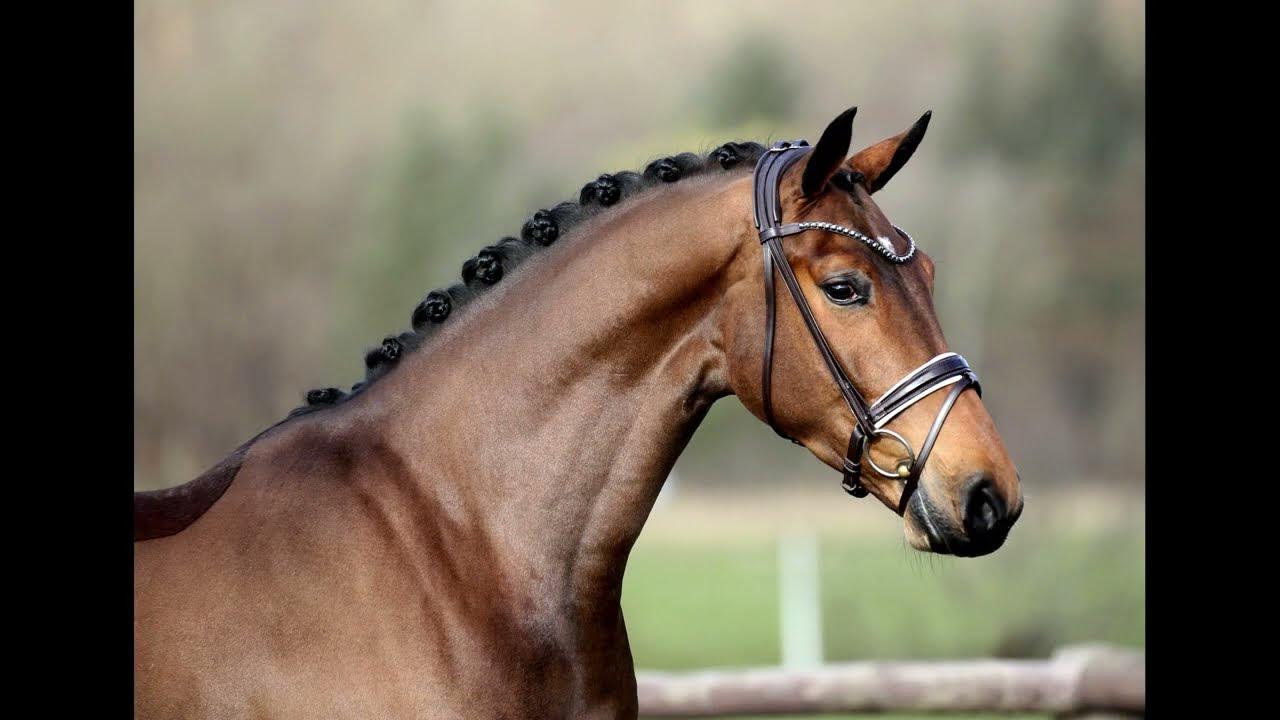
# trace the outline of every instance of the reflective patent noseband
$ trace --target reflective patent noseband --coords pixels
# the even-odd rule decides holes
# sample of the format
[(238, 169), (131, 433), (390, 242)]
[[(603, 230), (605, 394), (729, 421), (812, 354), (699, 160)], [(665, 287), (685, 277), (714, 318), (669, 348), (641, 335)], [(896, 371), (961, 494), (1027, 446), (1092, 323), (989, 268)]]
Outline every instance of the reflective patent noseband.
[[(864, 497), (868, 492), (861, 482), (863, 457), (874, 472), (885, 477), (906, 481), (898, 510), (904, 509), (945, 421), (960, 394), (969, 387), (982, 394), (977, 377), (962, 356), (949, 352), (938, 355), (903, 378), (873, 403), (867, 404), (849, 379), (820, 328), (782, 249), (781, 238), (809, 230), (831, 232), (863, 242), (892, 264), (905, 264), (915, 256), (915, 242), (902, 230), (894, 226), (909, 242), (906, 254), (898, 255), (891, 244), (873, 239), (856, 230), (828, 222), (781, 223), (780, 180), (787, 169), (812, 150), (807, 141), (779, 142), (759, 158), (753, 177), (755, 224), (759, 232), (763, 250), (766, 309), (766, 325), (762, 380), (762, 398), (766, 422), (781, 436), (791, 440), (774, 423), (771, 392), (771, 376), (776, 308), (774, 269), (781, 275), (827, 367), (856, 420), (844, 461), (842, 488), (855, 497)], [(951, 387), (917, 455), (904, 437), (884, 426), (901, 412), (945, 386)], [(901, 444), (907, 455), (893, 469), (879, 468), (866, 451), (877, 437), (889, 437)]]

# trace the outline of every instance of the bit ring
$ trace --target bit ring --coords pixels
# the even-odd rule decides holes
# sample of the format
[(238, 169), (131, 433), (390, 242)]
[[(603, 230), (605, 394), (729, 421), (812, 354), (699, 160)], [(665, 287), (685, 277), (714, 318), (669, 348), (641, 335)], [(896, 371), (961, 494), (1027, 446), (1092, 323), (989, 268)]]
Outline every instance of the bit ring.
[[(916, 457), (910, 445), (904, 437), (894, 431), (883, 428), (879, 428), (863, 438), (862, 455), (873, 470), (881, 476), (893, 479), (904, 479), (910, 476), (916, 463)], [(890, 472), (876, 464), (869, 451), (872, 440), (878, 436), (886, 436), (895, 440), (905, 449), (907, 456), (905, 463), (906, 472)], [(897, 464), (899, 470), (904, 469), (904, 461), (900, 460)]]

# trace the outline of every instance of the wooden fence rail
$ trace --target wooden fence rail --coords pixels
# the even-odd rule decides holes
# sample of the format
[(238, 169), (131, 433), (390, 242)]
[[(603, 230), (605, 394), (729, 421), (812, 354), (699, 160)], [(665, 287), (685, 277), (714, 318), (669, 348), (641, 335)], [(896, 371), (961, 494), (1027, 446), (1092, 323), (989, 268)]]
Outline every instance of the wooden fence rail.
[(1091, 714), (1140, 715), (1145, 712), (1145, 652), (1100, 645), (1063, 647), (1047, 660), (1011, 660), (989, 659), (917, 662), (859, 662), (832, 664), (806, 670), (776, 668), (710, 670), (682, 673), (642, 671), (637, 674), (640, 715), (652, 717), (708, 717), (749, 714), (807, 714), (852, 712), (1043, 712), (1061, 716), (1081, 716)]

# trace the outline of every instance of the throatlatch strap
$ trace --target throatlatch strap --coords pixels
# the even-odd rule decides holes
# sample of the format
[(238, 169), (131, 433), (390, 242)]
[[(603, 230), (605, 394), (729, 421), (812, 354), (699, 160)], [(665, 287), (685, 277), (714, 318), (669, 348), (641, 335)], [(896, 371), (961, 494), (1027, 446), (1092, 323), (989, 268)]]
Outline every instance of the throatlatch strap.
[[(806, 154), (807, 142), (799, 141), (794, 145), (787, 143), (780, 143), (773, 149), (763, 154), (757, 163), (754, 176), (754, 196), (753, 209), (757, 229), (772, 227), (780, 216), (779, 178), (787, 168)], [(799, 443), (779, 429), (775, 421), (773, 411), (771, 379), (774, 338), (776, 327), (776, 293), (774, 256), (766, 249), (763, 260), (766, 309), (764, 345), (762, 369), (762, 402), (766, 422), (778, 435), (795, 443)], [(765, 178), (765, 182), (760, 182), (761, 177)]]
[(772, 254), (766, 251), (764, 255), (764, 283), (766, 302), (766, 326), (762, 375), (762, 399), (765, 419), (769, 426), (780, 436), (791, 440), (787, 435), (777, 428), (774, 420), (772, 408), (771, 385), (773, 341), (775, 325), (776, 303), (776, 296), (774, 282), (774, 272)]

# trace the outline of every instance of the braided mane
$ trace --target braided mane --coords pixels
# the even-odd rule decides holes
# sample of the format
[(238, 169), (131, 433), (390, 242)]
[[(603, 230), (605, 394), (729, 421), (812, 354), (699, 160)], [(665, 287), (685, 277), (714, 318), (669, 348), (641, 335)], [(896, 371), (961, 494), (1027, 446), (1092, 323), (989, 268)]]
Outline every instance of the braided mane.
[(602, 175), (582, 186), (577, 201), (561, 202), (553, 207), (536, 211), (524, 224), (518, 237), (505, 237), (481, 250), (462, 265), (461, 283), (428, 292), (413, 310), (411, 316), (412, 330), (389, 336), (365, 354), (366, 376), (347, 391), (334, 387), (309, 390), (306, 394), (306, 404), (289, 413), (289, 418), (338, 404), (358, 394), (392, 369), (404, 355), (421, 347), (454, 312), (479, 294), (511, 273), (525, 258), (554, 243), (584, 221), (597, 215), (624, 199), (633, 197), (654, 187), (704, 173), (752, 167), (766, 148), (756, 142), (730, 142), (719, 146), (703, 157), (689, 151), (650, 162), (641, 173), (630, 171)]

